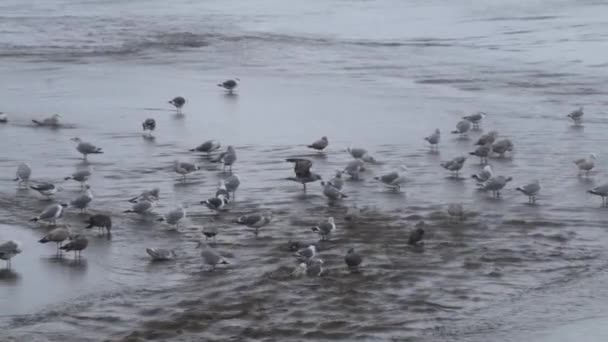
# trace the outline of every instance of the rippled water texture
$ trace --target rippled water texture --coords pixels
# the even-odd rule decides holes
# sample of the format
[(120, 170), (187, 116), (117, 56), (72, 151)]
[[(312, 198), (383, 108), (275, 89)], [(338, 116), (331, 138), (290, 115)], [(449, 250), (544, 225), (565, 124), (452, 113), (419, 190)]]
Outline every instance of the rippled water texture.
[[(13, 269), (0, 271), (0, 339), (12, 341), (225, 341), (380, 340), (391, 341), (606, 341), (605, 277), (608, 211), (587, 190), (607, 181), (606, 50), (608, 5), (599, 1), (277, 1), (66, 1), (29, 2), (6, 0), (0, 4), (0, 67), (3, 89), (1, 110), (9, 115), (9, 123), (0, 125), (0, 240), (15, 239), (24, 243), (24, 252), (13, 259)], [(93, 213), (111, 213), (114, 223), (111, 240), (84, 230), (90, 241), (81, 261), (54, 258), (54, 246), (36, 243), (49, 228), (28, 221), (50, 203), (30, 190), (18, 190), (13, 178), (19, 161), (31, 164), (33, 181), (54, 181), (61, 187), (56, 202), (70, 201), (80, 193), (79, 184), (62, 179), (84, 165), (92, 167)], [(477, 158), (469, 157), (460, 178), (452, 178), (438, 163), (471, 152), (481, 130), (462, 140), (449, 133), (463, 115), (485, 110), (482, 131), (494, 130), (515, 143), (512, 157), (489, 160), (497, 174), (514, 177), (497, 201), (477, 189), (470, 175), (482, 169)], [(345, 182), (346, 200), (328, 205), (317, 182), (304, 194), (299, 184), (285, 180), (294, 172), (286, 157), (311, 158), (315, 171), (328, 179), (351, 160), (347, 146), (365, 147), (379, 161), (364, 172), (361, 180)], [(243, 182), (229, 211), (217, 215), (198, 203), (214, 195), (222, 168), (190, 149), (210, 138), (236, 147), (238, 159), (234, 169)], [(321, 277), (290, 278), (296, 263), (287, 246), (289, 240), (312, 242), (318, 238), (309, 228), (331, 215), (339, 227), (329, 241), (319, 243), (326, 273)], [(155, 218), (124, 214), (130, 197), (155, 185), (162, 191), (156, 215), (183, 203), (189, 215), (176, 231)], [(203, 226), (219, 228), (216, 249), (233, 263), (212, 272), (204, 272), (196, 245)], [(275, 220), (255, 237), (252, 231), (232, 223), (240, 214), (272, 209)], [(402, 165), (408, 166), (408, 181), (399, 193), (385, 189), (372, 178)], [(106, 153), (91, 156), (85, 165), (69, 139), (78, 136), (103, 148)], [(174, 159), (199, 163), (203, 167), (183, 184), (171, 168)], [(176, 248), (178, 259), (164, 263), (150, 263), (145, 247)], [(514, 188), (539, 178), (544, 189), (534, 206)], [(597, 152), (596, 170), (588, 177), (579, 177), (572, 161)], [(343, 257), (352, 246), (366, 258), (360, 274), (346, 271)], [(30, 120), (59, 112), (66, 126), (58, 129), (35, 128)], [(425, 246), (408, 246), (408, 234), (421, 220), (426, 224)], [(465, 222), (450, 221), (445, 212), (449, 203), (461, 203), (467, 212)], [(142, 140), (141, 122), (149, 117), (157, 120), (156, 140)], [(216, 83), (237, 76), (242, 84), (234, 96), (225, 95)], [(431, 153), (423, 138), (439, 127), (443, 135), (438, 153)], [(63, 221), (80, 232), (87, 216), (69, 209)], [(331, 144), (323, 155), (309, 151), (305, 146), (326, 134)], [(178, 94), (188, 99), (182, 116), (177, 116), (167, 101)], [(584, 125), (574, 127), (565, 114), (584, 105)], [(358, 220), (345, 221), (345, 212), (355, 206), (362, 209)]]

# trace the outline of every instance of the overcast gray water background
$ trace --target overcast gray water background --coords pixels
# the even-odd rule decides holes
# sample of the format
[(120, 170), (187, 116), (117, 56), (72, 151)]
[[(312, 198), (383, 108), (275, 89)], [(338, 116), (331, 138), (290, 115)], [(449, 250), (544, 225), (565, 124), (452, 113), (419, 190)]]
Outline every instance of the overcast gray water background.
[[(136, 341), (140, 340), (211, 341), (391, 340), (396, 341), (606, 341), (607, 210), (585, 190), (608, 181), (606, 145), (608, 3), (600, 1), (307, 1), (65, 1), (28, 2), (9, 0), (0, 2), (0, 36), (1, 110), (9, 115), (10, 123), (0, 126), (0, 239), (22, 240), (25, 251), (13, 259), (13, 269), (0, 274), (0, 339), (12, 341)], [(30, 191), (17, 189), (12, 179), (18, 162), (27, 161), (33, 168), (32, 179), (59, 182), (83, 164), (69, 139), (77, 136), (104, 148), (105, 154), (91, 156), (93, 201), (91, 211), (112, 213), (115, 224), (111, 241), (86, 232), (91, 241), (81, 263), (53, 258), (54, 247), (36, 243), (48, 228), (27, 222), (49, 203)], [(488, 113), (483, 130), (495, 129), (515, 143), (513, 158), (491, 161), (496, 173), (515, 178), (499, 201), (479, 192), (471, 179), (453, 180), (438, 163), (470, 151), (480, 131), (461, 141), (448, 134), (463, 115), (482, 110)], [(317, 182), (304, 197), (298, 184), (283, 180), (293, 172), (285, 157), (312, 157), (315, 170), (327, 178), (351, 159), (344, 150), (349, 146), (365, 147), (381, 162), (368, 168), (360, 182), (346, 182), (347, 200), (329, 207)], [(243, 182), (230, 212), (217, 217), (197, 203), (212, 196), (222, 175), (218, 166), (187, 150), (210, 138), (236, 146), (239, 159), (234, 169)], [(335, 215), (339, 228), (332, 240), (321, 245), (327, 274), (320, 278), (291, 279), (286, 273), (296, 265), (287, 248), (288, 240), (315, 241), (310, 226), (330, 215)], [(180, 203), (189, 205), (187, 222), (176, 232), (153, 220), (123, 214), (130, 197), (153, 185), (161, 188), (159, 215)], [(219, 227), (217, 250), (235, 263), (214, 273), (202, 272), (196, 245), (202, 225)], [(238, 215), (260, 209), (272, 209), (276, 220), (257, 237), (232, 222)], [(401, 193), (386, 192), (372, 177), (404, 164), (409, 168), (409, 181)], [(204, 167), (183, 186), (171, 169), (173, 159), (197, 162)], [(544, 187), (537, 206), (530, 206), (514, 188), (538, 178)], [(344, 270), (343, 255), (353, 246), (366, 257), (363, 273), (353, 275)], [(152, 265), (144, 251), (146, 247), (178, 248), (178, 260)], [(572, 160), (598, 152), (597, 171), (588, 178), (578, 177)], [(409, 248), (406, 235), (420, 219), (428, 224), (425, 248)], [(54, 130), (33, 127), (30, 120), (59, 112), (70, 127)], [(471, 216), (463, 223), (450, 223), (444, 214), (448, 203), (461, 202)], [(226, 96), (215, 84), (233, 76), (242, 80), (237, 96)], [(430, 154), (423, 138), (439, 127), (443, 134), (439, 154)], [(153, 116), (158, 126), (154, 142), (141, 139), (141, 121)], [(322, 158), (304, 147), (324, 135), (330, 138), (330, 147)], [(166, 101), (179, 94), (187, 98), (184, 117), (176, 117)], [(565, 115), (579, 106), (585, 106), (584, 127), (573, 127)], [(353, 204), (366, 209), (358, 223), (345, 223), (343, 214)], [(56, 201), (70, 200), (79, 194), (78, 184), (66, 182)], [(86, 217), (68, 209), (65, 221), (80, 229)], [(467, 177), (481, 168), (476, 158), (469, 158), (462, 173)]]

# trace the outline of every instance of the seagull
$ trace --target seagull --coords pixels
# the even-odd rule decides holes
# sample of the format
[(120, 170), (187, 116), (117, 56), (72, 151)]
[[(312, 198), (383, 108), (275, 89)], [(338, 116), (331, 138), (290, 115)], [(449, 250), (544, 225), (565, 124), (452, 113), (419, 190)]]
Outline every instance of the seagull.
[(334, 187), (339, 190), (342, 190), (344, 183), (344, 181), (342, 177), (343, 171), (337, 170), (334, 177), (331, 179), (330, 179), (329, 183)]
[(41, 120), (37, 120), (33, 119), (32, 122), (39, 126), (44, 126), (56, 128), (60, 126), (60, 121), (58, 120), (62, 117), (58, 114), (53, 114), (53, 115), (47, 118), (45, 118)]
[(343, 199), (349, 197), (343, 193), (338, 189), (334, 187), (331, 183), (321, 182), (321, 184), (323, 187), (323, 193), (330, 201), (339, 200)]
[(177, 229), (179, 225), (179, 221), (185, 217), (186, 215), (186, 211), (182, 205), (179, 205), (179, 206), (175, 208), (170, 211), (165, 215), (157, 219), (159, 222), (165, 221), (170, 225), (174, 225), (176, 229)]
[(270, 212), (265, 214), (254, 214), (246, 215), (239, 217), (236, 221), (236, 223), (247, 226), (247, 227), (255, 229), (255, 235), (257, 236), (259, 232), (259, 228), (263, 227), (267, 225), (272, 221), (273, 216)]
[(10, 269), (11, 265), (11, 259), (18, 254), (22, 252), (21, 244), (17, 241), (13, 240), (4, 241), (0, 242), (0, 259), (5, 260), (6, 262), (6, 268)]
[(421, 244), (422, 241), (424, 237), (425, 231), (423, 227), (425, 223), (421, 222), (417, 224), (415, 229), (410, 232), (408, 240), (408, 244), (414, 246)]
[(16, 173), (16, 177), (14, 180), (19, 182), (18, 185), (20, 186), (24, 183), (28, 183), (32, 172), (31, 167), (26, 163), (20, 163), (18, 166)]
[(70, 176), (64, 178), (64, 180), (74, 180), (81, 183), (81, 186), (84, 187), (92, 174), (91, 171), (87, 169), (82, 169), (84, 170), (79, 170), (75, 172)]
[(303, 261), (307, 261), (315, 257), (317, 253), (317, 249), (315, 245), (311, 244), (305, 248), (298, 250), (294, 255), (298, 260)]
[(498, 154), (500, 158), (504, 157), (505, 153), (514, 151), (513, 150), (513, 146), (512, 142), (508, 139), (502, 139), (497, 141), (492, 144), (492, 151), (497, 154)]
[(473, 129), (479, 129), (479, 125), (481, 121), (487, 114), (483, 112), (479, 112), (477, 113), (465, 116), (462, 118), (464, 119), (471, 122), (473, 126)]
[(535, 181), (526, 185), (519, 187), (516, 188), (516, 190), (521, 192), (527, 196), (529, 197), (529, 203), (533, 205), (536, 201), (536, 197), (539, 192), (540, 192), (541, 188), (541, 186), (539, 180), (535, 180)]
[(324, 262), (320, 258), (316, 258), (309, 260), (307, 263), (307, 275), (310, 276), (321, 276), (323, 272), (323, 268), (322, 266)]
[(467, 158), (463, 156), (459, 156), (449, 161), (445, 161), (440, 163), (440, 166), (453, 173), (455, 173), (455, 176), (458, 177), (459, 172), (462, 168)]
[(77, 197), (69, 203), (70, 206), (81, 210), (81, 212), (86, 212), (87, 208), (92, 200), (93, 200), (93, 196), (89, 186), (87, 185), (86, 184), (85, 189), (86, 189), (84, 193)]
[(231, 264), (216, 251), (204, 242), (200, 241), (196, 248), (202, 248), (201, 256), (205, 265), (211, 266), (211, 271), (215, 270), (216, 266), (219, 264)]
[(336, 230), (336, 227), (335, 222), (333, 217), (329, 217), (326, 222), (323, 222), (311, 228), (312, 231), (315, 232), (321, 236), (321, 240), (327, 240), (332, 233)]
[(124, 213), (136, 213), (140, 215), (146, 215), (152, 212), (156, 204), (156, 201), (155, 201), (150, 198), (151, 199), (146, 199), (141, 201), (134, 204), (133, 205), (131, 209), (124, 211)]
[(139, 200), (151, 200), (155, 201), (159, 199), (159, 188), (154, 188), (152, 189), (143, 191), (141, 194), (130, 199), (128, 201), (132, 203), (136, 203)]
[(225, 207), (228, 203), (228, 199), (222, 196), (223, 197), (213, 197), (207, 200), (199, 202), (204, 205), (211, 210), (213, 210), (219, 212), (220, 210), (224, 210)]
[(5, 113), (1, 112), (0, 113), (0, 123), (7, 123), (8, 121), (8, 117)]
[(306, 274), (307, 274), (307, 264), (303, 262), (301, 264), (300, 262), (296, 268), (295, 266), (295, 268), (290, 275), (294, 277), (301, 277)]
[(459, 122), (458, 122), (456, 126), (456, 130), (455, 130), (450, 133), (455, 134), (459, 134), (461, 138), (462, 137), (465, 137), (470, 129), (471, 129), (471, 122), (467, 120), (463, 120)]
[(201, 169), (200, 168), (200, 167), (194, 164), (186, 162), (175, 160), (174, 163), (174, 171), (179, 174), (182, 175), (182, 182), (186, 182), (186, 175)]
[(320, 175), (313, 172), (311, 170), (313, 164), (311, 160), (298, 158), (287, 158), (286, 161), (294, 164), (294, 169), (295, 177), (288, 177), (287, 180), (289, 180), (301, 183), (305, 192), (306, 192), (307, 188), (307, 183), (315, 182), (322, 179)]
[(203, 227), (202, 232), (202, 233), (205, 237), (206, 241), (207, 240), (210, 238), (212, 238), (214, 243), (216, 242), (216, 235), (218, 234), (218, 230), (217, 227), (214, 226), (210, 228), (206, 227)]
[(152, 136), (152, 132), (155, 130), (156, 126), (156, 121), (152, 118), (148, 118), (142, 123), (142, 127), (144, 132), (144, 136), (147, 137), (151, 138)]
[(33, 185), (30, 186), (31, 189), (35, 190), (41, 194), (42, 195), (47, 197), (47, 199), (50, 199), (53, 195), (57, 193), (58, 189), (59, 188), (55, 185), (51, 183), (48, 183), (44, 182), (46, 183), (41, 183)]
[(352, 157), (356, 159), (360, 159), (365, 162), (370, 163), (374, 163), (376, 162), (375, 158), (370, 155), (366, 149), (360, 148), (353, 148), (349, 147), (348, 146), (347, 151)]
[(170, 250), (159, 248), (146, 248), (146, 252), (149, 254), (152, 259), (152, 261), (168, 261), (173, 259), (177, 256), (174, 250)]
[(478, 181), (478, 183), (483, 183), (490, 179), (493, 175), (493, 170), (491, 166), (492, 165), (485, 165), (482, 171), (476, 174), (472, 175), (472, 178)]
[(475, 144), (481, 146), (489, 144), (493, 144), (496, 139), (498, 136), (498, 132), (496, 131), (491, 131), (487, 133), (482, 135)]
[(181, 97), (182, 96), (178, 96), (173, 99), (167, 102), (170, 104), (174, 106), (175, 107), (178, 114), (181, 114), (181, 108), (185, 105), (186, 101), (185, 98)]
[(56, 225), (56, 220), (62, 217), (64, 209), (69, 204), (53, 204), (48, 206), (36, 217), (30, 220), (35, 222), (40, 221), (48, 221), (52, 225)]
[(318, 151), (322, 151), (328, 146), (329, 142), (327, 137), (325, 136), (324, 136), (320, 138), (322, 139), (317, 140), (311, 144), (306, 147), (313, 149), (314, 149)]
[(62, 228), (56, 228), (52, 230), (46, 235), (41, 239), (37, 242), (42, 243), (55, 242), (57, 247), (57, 255), (61, 254), (61, 250), (60, 249), (62, 242), (66, 240), (70, 235), (70, 231), (66, 228), (60, 227)]
[(228, 192), (228, 193), (232, 193), (233, 200), (234, 200), (236, 195), (236, 191), (240, 185), (240, 179), (237, 174), (231, 174), (231, 175), (224, 179), (224, 181), (225, 187)]
[(231, 93), (238, 87), (240, 80), (239, 78), (234, 78), (236, 79), (230, 79), (216, 85), (223, 88), (229, 92), (230, 93)]
[(581, 172), (585, 172), (586, 176), (588, 176), (590, 171), (595, 167), (595, 161), (597, 157), (595, 153), (591, 153), (588, 158), (582, 158), (574, 161), (579, 170), (579, 177), (581, 173)]
[(511, 177), (497, 176), (491, 178), (483, 184), (481, 185), (481, 189), (485, 191), (491, 191), (496, 198), (500, 198), (500, 190), (502, 190), (508, 182), (509, 182), (513, 179)]
[(354, 221), (358, 220), (361, 216), (361, 209), (357, 206), (355, 205), (351, 207), (348, 207), (346, 212), (344, 218), (346, 221)]
[(608, 204), (607, 198), (608, 196), (608, 184), (604, 184), (587, 191), (590, 193), (601, 197), (602, 199), (602, 206), (606, 207)]
[[(377, 177), (373, 178), (381, 182), (390, 188), (394, 189), (399, 190), (401, 186), (401, 184), (405, 183), (406, 179), (404, 174), (403, 174), (398, 171), (394, 171), (387, 174)], [(404, 173), (407, 172), (407, 167), (403, 165), (401, 169)]]
[(362, 263), (363, 259), (361, 255), (360, 254), (356, 252), (354, 248), (350, 248), (347, 252), (344, 259), (347, 266), (351, 271), (353, 270), (357, 270)]
[[(89, 217), (88, 221), (84, 221), (89, 225), (84, 228), (89, 229), (95, 227), (99, 229), (102, 234), (106, 233), (111, 236), (112, 222), (110, 215), (100, 214), (96, 214)], [(105, 228), (105, 233), (104, 231)]]
[(226, 182), (222, 179), (219, 184), (218, 188), (216, 191), (215, 197), (220, 199), (224, 199), (227, 201), (231, 200), (230, 199), (230, 194), (227, 189), (225, 183)]
[(75, 137), (70, 140), (74, 141), (77, 145), (76, 148), (78, 152), (82, 154), (84, 160), (88, 160), (87, 159), (88, 154), (100, 154), (104, 153), (101, 148), (99, 148), (92, 144), (87, 142), (82, 141), (79, 137)]
[(435, 131), (430, 135), (424, 138), (424, 140), (425, 140), (430, 144), (431, 150), (438, 149), (438, 145), (440, 141), (441, 137), (440, 131), (439, 129), (435, 129)]
[(221, 153), (213, 162), (219, 162), (223, 163), (223, 170), (225, 171), (227, 165), (229, 167), (229, 171), (232, 172), (232, 168), (233, 164), (237, 161), (237, 157), (235, 149), (232, 145), (228, 145), (226, 151)]
[(454, 203), (450, 204), (449, 205), (447, 211), (450, 218), (459, 218), (460, 221), (464, 221), (465, 217), (465, 213), (462, 204)]
[(580, 125), (582, 121), (582, 118), (584, 114), (583, 109), (583, 107), (582, 106), (577, 109), (578, 110), (573, 111), (566, 116), (572, 119), (575, 125)]
[(365, 170), (363, 161), (360, 159), (356, 159), (349, 162), (348, 163), (344, 169), (344, 173), (347, 173), (351, 178), (352, 179), (358, 180), (360, 172), (364, 171)]
[(70, 251), (74, 251), (75, 259), (80, 259), (82, 250), (86, 249), (88, 245), (88, 239), (83, 235), (76, 235), (72, 237), (71, 236), (70, 242), (69, 242), (61, 247), (60, 246), (60, 250), (64, 250), (68, 252)]
[(202, 152), (208, 154), (209, 154), (220, 149), (221, 148), (221, 144), (219, 141), (215, 140), (208, 140), (192, 149), (189, 150), (192, 152)]
[(480, 158), (480, 164), (487, 164), (488, 160), (488, 157), (492, 151), (492, 146), (491, 144), (488, 144), (477, 147), (475, 151), (468, 153), (471, 155), (476, 156)]

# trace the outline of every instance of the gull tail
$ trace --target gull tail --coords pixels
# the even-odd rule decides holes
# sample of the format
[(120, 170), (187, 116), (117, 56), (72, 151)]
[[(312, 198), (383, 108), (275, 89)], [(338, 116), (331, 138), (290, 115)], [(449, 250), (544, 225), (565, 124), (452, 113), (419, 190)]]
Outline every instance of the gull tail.
[(128, 210), (123, 211), (123, 213), (133, 213), (134, 211), (130, 209)]
[(18, 181), (22, 180), (18, 177), (14, 179), (14, 181)]
[(69, 176), (67, 177), (65, 177), (64, 180), (67, 180), (65, 181), (70, 180), (73, 178)]
[(311, 228), (311, 229), (313, 232), (320, 233), (320, 228), (316, 226), (314, 227)]
[(32, 119), (32, 122), (38, 125), (43, 125), (43, 123), (37, 120)]
[(165, 219), (164, 217), (161, 217), (157, 219), (158, 222), (162, 222), (166, 220)]
[(43, 243), (43, 244), (48, 242), (51, 241), (46, 238), (48, 237), (45, 237), (43, 238), (38, 241), (39, 243)]
[(101, 150), (103, 149), (98, 149), (90, 153), (95, 154), (101, 154), (105, 153)]
[(518, 187), (514, 190), (519, 191), (523, 193), (525, 193), (524, 189), (522, 187)]
[(598, 192), (594, 190), (588, 190), (588, 194), (589, 193), (596, 195), (601, 195), (599, 196), (603, 195)]
[(39, 217), (35, 217), (29, 220), (32, 222), (36, 222), (39, 221)]
[(462, 132), (457, 131), (459, 130), (455, 130), (450, 132), (453, 134), (459, 134)]
[(219, 263), (222, 264), (231, 264), (229, 261), (223, 258), (222, 259)]

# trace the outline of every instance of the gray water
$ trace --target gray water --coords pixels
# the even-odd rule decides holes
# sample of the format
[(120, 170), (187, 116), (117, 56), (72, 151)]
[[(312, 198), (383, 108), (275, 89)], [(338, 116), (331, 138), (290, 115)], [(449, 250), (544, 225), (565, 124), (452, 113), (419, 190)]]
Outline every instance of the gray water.
[[(23, 241), (25, 251), (13, 259), (13, 269), (0, 273), (0, 338), (12, 341), (138, 341), (142, 340), (211, 341), (391, 340), (396, 341), (605, 341), (606, 323), (607, 211), (587, 190), (606, 181), (606, 128), (608, 5), (600, 1), (278, 1), (51, 1), (30, 3), (7, 0), (0, 2), (0, 67), (3, 89), (1, 110), (9, 115), (10, 123), (0, 126), (0, 238)], [(54, 247), (36, 243), (49, 229), (27, 221), (50, 203), (29, 190), (18, 190), (12, 179), (18, 162), (27, 161), (33, 168), (32, 179), (60, 182), (59, 203), (78, 196), (79, 185), (61, 180), (84, 164), (69, 139), (76, 135), (103, 148), (106, 153), (91, 156), (93, 201), (90, 212), (111, 213), (115, 224), (111, 240), (86, 230), (91, 243), (80, 261), (53, 258)], [(478, 111), (488, 112), (481, 128), (497, 130), (515, 143), (513, 157), (490, 160), (496, 173), (514, 178), (498, 201), (479, 191), (468, 176), (482, 169), (476, 157), (467, 159), (462, 179), (452, 179), (438, 163), (472, 151), (479, 131), (462, 141), (449, 134), (462, 115)], [(363, 180), (346, 182), (344, 202), (329, 205), (316, 182), (305, 195), (299, 185), (285, 180), (293, 171), (284, 158), (302, 156), (313, 159), (315, 170), (327, 178), (349, 161), (347, 146), (366, 147), (379, 161), (362, 175)], [(227, 213), (216, 215), (197, 203), (212, 196), (222, 175), (221, 168), (189, 150), (209, 138), (236, 146), (239, 159), (234, 170), (242, 178), (236, 201)], [(286, 247), (289, 240), (316, 241), (310, 227), (331, 214), (339, 226), (331, 241), (321, 243), (326, 272), (323, 277), (294, 279), (287, 276), (296, 264)], [(156, 213), (162, 214), (180, 203), (187, 204), (188, 217), (177, 231), (149, 218), (121, 213), (129, 207), (128, 198), (155, 185), (162, 189)], [(215, 272), (204, 272), (195, 246), (203, 226), (219, 227), (216, 249), (234, 263)], [(232, 223), (241, 213), (271, 209), (276, 219), (257, 236)], [(409, 169), (409, 181), (398, 194), (384, 189), (372, 177), (405, 164)], [(174, 159), (200, 163), (202, 169), (182, 184), (170, 168)], [(145, 247), (177, 248), (178, 260), (154, 265), (145, 253)], [(351, 274), (344, 269), (343, 256), (353, 246), (366, 257), (361, 274)], [(589, 177), (578, 177), (572, 160), (598, 152), (596, 171)], [(539, 178), (544, 189), (534, 207), (514, 187)], [(68, 127), (52, 130), (34, 127), (30, 120), (59, 112)], [(428, 225), (425, 247), (408, 247), (407, 234), (421, 219)], [(469, 215), (464, 223), (450, 222), (445, 214), (448, 203), (462, 203)], [(233, 76), (242, 80), (236, 96), (226, 96), (215, 84)], [(423, 139), (437, 127), (443, 133), (439, 154), (430, 153)], [(151, 116), (158, 122), (154, 141), (141, 139), (141, 122)], [(324, 156), (312, 153), (304, 147), (324, 134), (331, 142)], [(63, 221), (80, 231), (87, 216), (69, 209)], [(565, 115), (579, 106), (586, 108), (583, 127), (574, 127)], [(183, 117), (177, 116), (166, 101), (180, 94), (187, 99)], [(365, 209), (357, 222), (344, 221), (345, 210), (355, 205)]]

